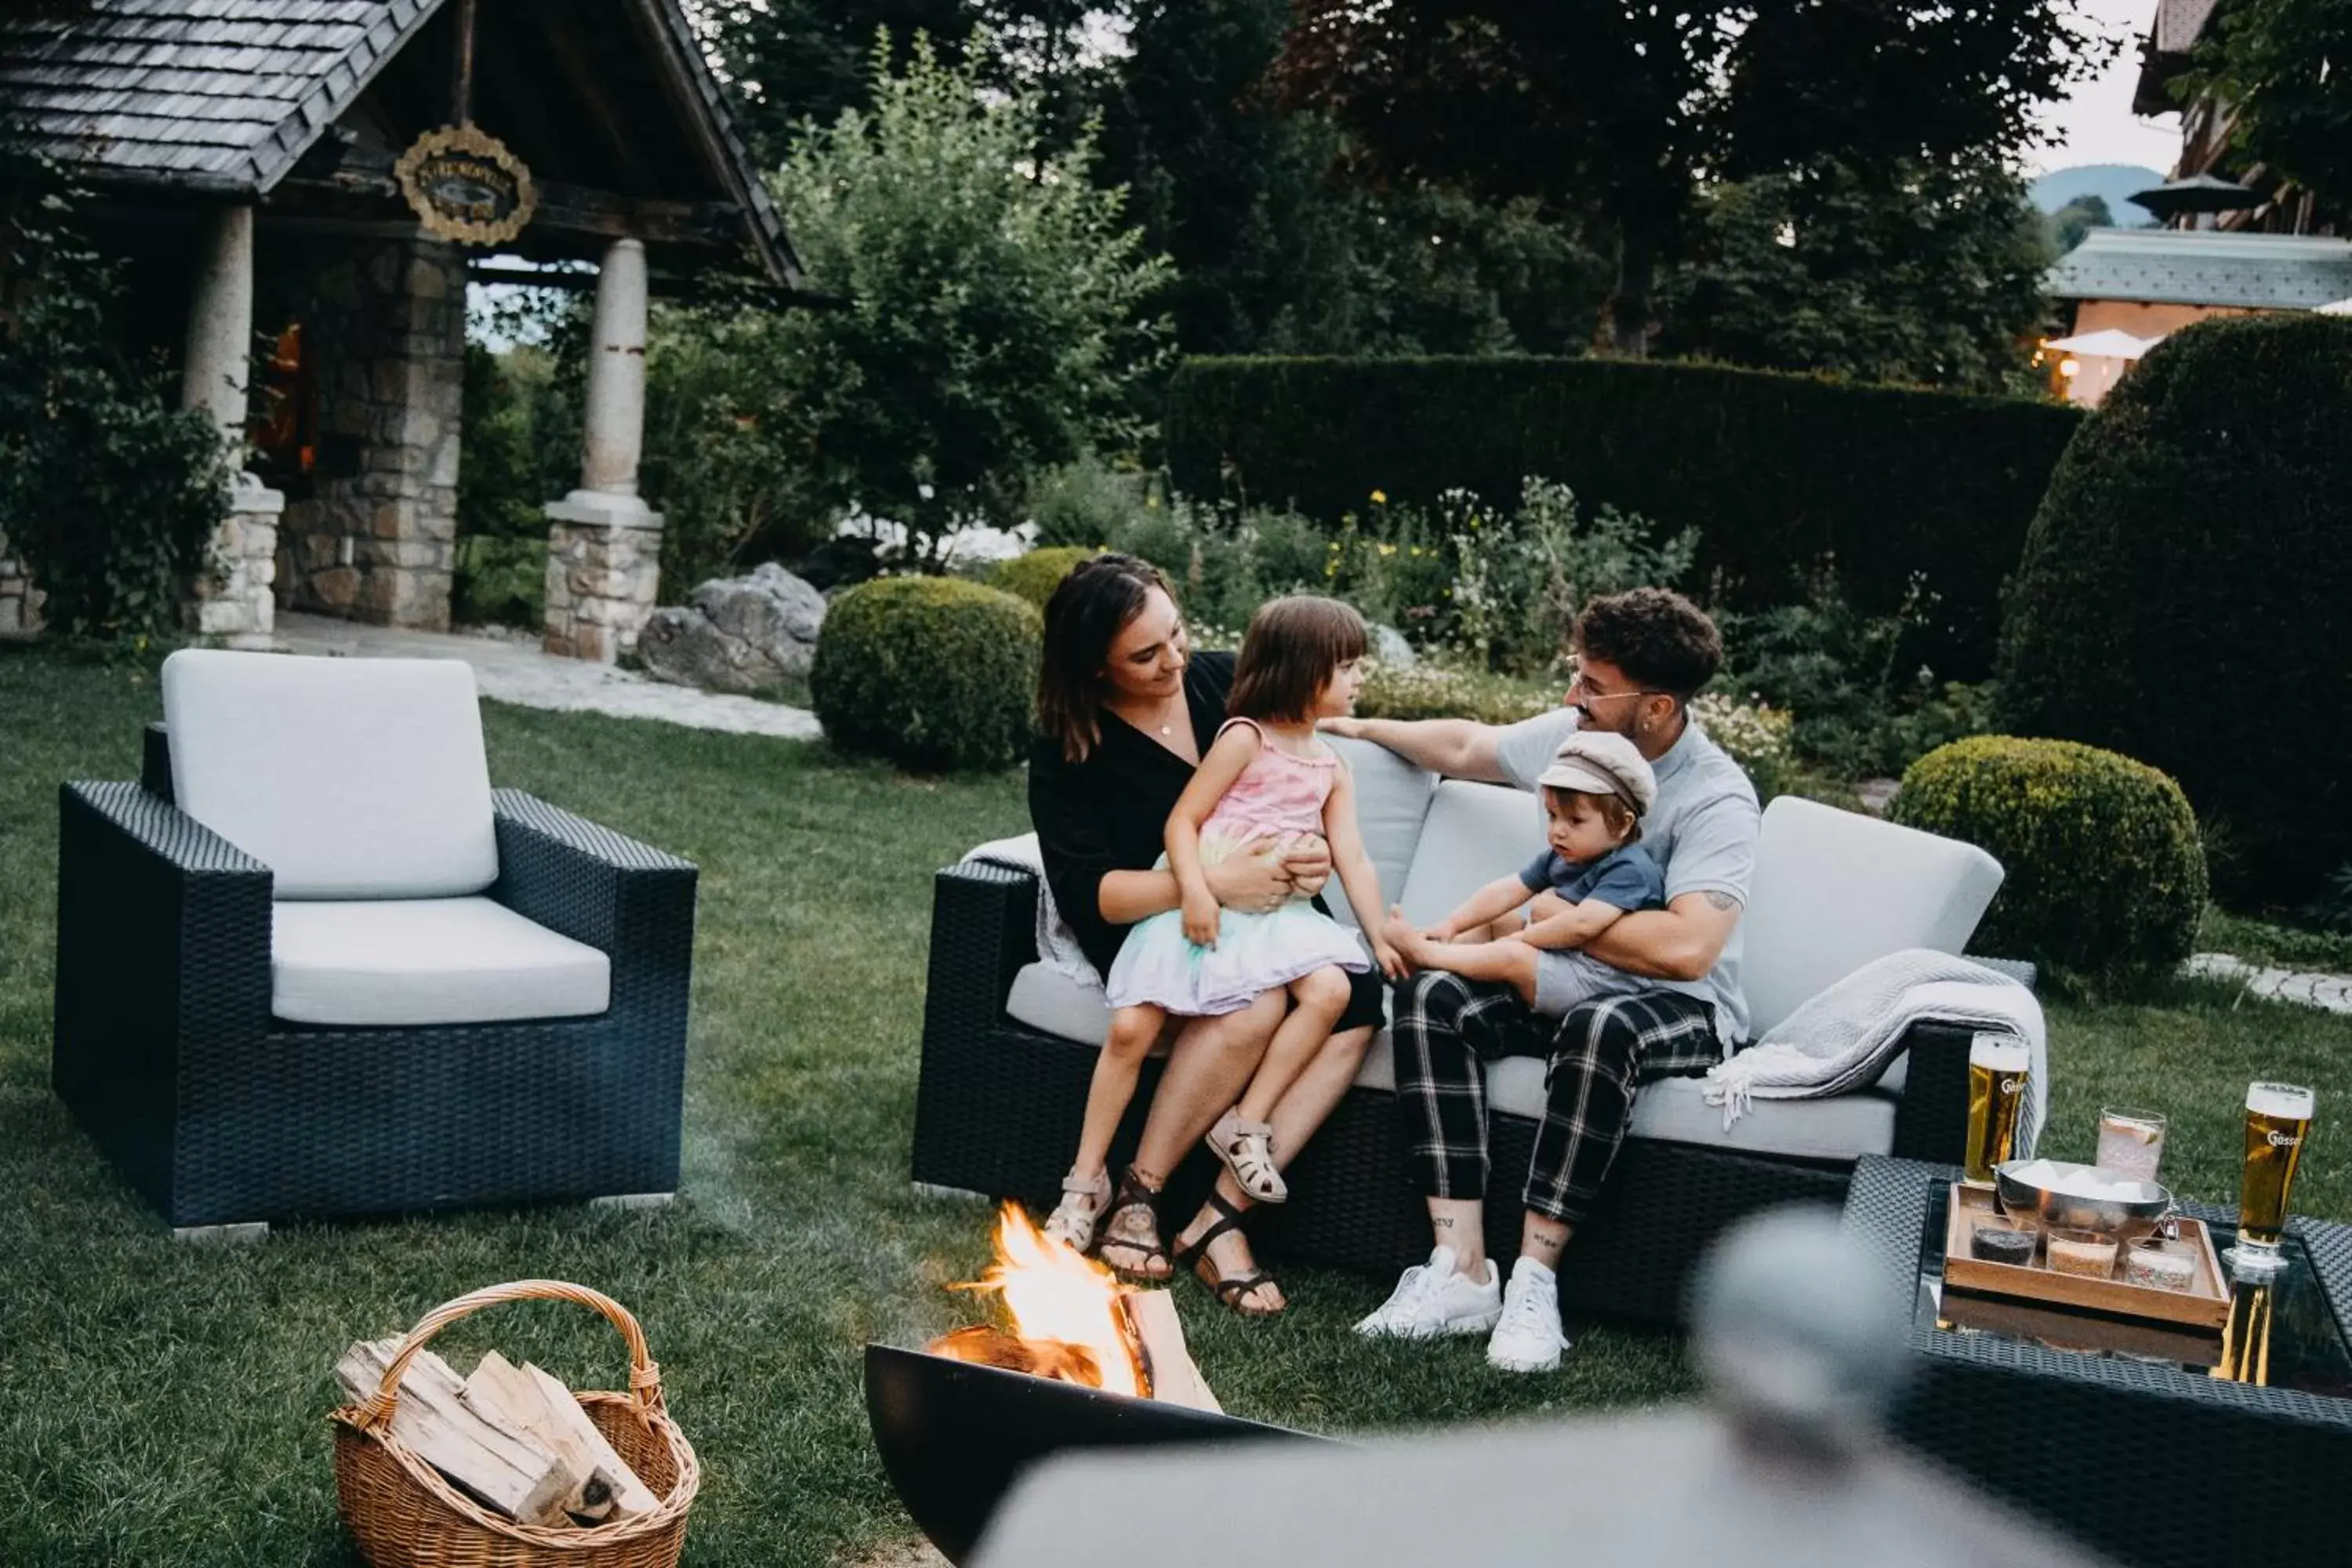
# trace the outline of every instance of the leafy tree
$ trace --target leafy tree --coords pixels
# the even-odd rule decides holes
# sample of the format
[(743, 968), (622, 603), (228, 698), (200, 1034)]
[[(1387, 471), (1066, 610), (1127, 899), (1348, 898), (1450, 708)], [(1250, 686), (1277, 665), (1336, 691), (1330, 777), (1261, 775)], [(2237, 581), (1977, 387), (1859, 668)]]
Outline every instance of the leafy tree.
[(2063, 255), (2080, 245), (2091, 228), (2115, 226), (2112, 212), (2103, 197), (2095, 192), (2075, 198), (2046, 216), (2046, 226), (2051, 247), (2056, 254)]
[(1528, 201), (1497, 204), (1409, 183), (1379, 194), (1332, 178), (1345, 138), (1320, 114), (1282, 111), (1260, 84), (1279, 52), (1289, 16), (1288, 0), (1139, 0), (1132, 11), (1129, 49), (1104, 113), (1100, 177), (1126, 184), (1149, 244), (1170, 254), (1180, 273), (1166, 297), (1183, 349), (1192, 353), (1490, 352), (1553, 347), (1581, 328), (1598, 300), (1602, 266), (1570, 227), (1544, 221)]
[(869, 108), (870, 64), (877, 32), (897, 40), (893, 66), (902, 66), (916, 37), (927, 37), (940, 58), (958, 62), (977, 19), (969, 0), (693, 0), (690, 12), (701, 35), (736, 91), (738, 119), (759, 158), (770, 167), (782, 161), (796, 126), (807, 121), (830, 125), (846, 110)]
[(1662, 352), (1766, 368), (1822, 372), (1861, 379), (2000, 392), (2024, 368), (2020, 347), (2044, 311), (2039, 279), (2050, 258), (2041, 227), (2016, 174), (2003, 164), (1979, 163), (1953, 167), (1911, 165), (1888, 183), (1863, 179), (1841, 165), (1826, 164), (1800, 175), (1771, 175), (1715, 187), (1703, 197), (1693, 263), (1665, 279)]
[(1092, 138), (1036, 162), (1038, 112), (1029, 100), (982, 96), (971, 66), (949, 67), (918, 39), (903, 74), (890, 74), (887, 44), (876, 48), (873, 111), (845, 110), (831, 127), (808, 132), (773, 182), (778, 199), (814, 286), (845, 301), (839, 309), (791, 310), (746, 327), (773, 368), (764, 407), (744, 412), (793, 430), (813, 459), (814, 492), (832, 504), (857, 504), (930, 538), (962, 518), (1009, 516), (1030, 473), (1091, 450), (1119, 450), (1140, 437), (1132, 389), (1165, 361), (1168, 324), (1147, 310), (1171, 272), (1123, 220), (1123, 195), (1091, 183)]
[(1616, 0), (1301, 0), (1275, 74), (1285, 103), (1328, 111), (1346, 129), (1370, 175), (1458, 181), (1495, 197), (1528, 196), (1549, 215), (1596, 207), (1614, 231), (1618, 275), (1608, 310), (1609, 337), (1620, 353), (1642, 353), (1649, 343), (1654, 275), (1687, 241), (1706, 174), (1739, 179), (1808, 171), (1832, 158), (1857, 171), (2007, 157), (2025, 144), (2035, 104), (2054, 99), (2095, 65), (2098, 40), (2062, 0), (1953, 6), (1937, 0), (1822, 0), (1815, 5), (1763, 7), (1725, 0), (1678, 6), (1629, 5)]
[(2246, 155), (2316, 195), (2323, 205), (2338, 214), (2352, 209), (2352, 0), (2233, 0), (2198, 45), (2195, 70), (2179, 79), (2176, 89), (2189, 95), (2210, 90), (2232, 107), (2231, 139)]
[(68, 634), (120, 638), (176, 630), (184, 596), (227, 508), (230, 468), (220, 433), (206, 412), (178, 407), (178, 378), (165, 364), (126, 353), (108, 317), (123, 290), (117, 268), (95, 248), (76, 223), (78, 197), (54, 168), (0, 145), (0, 300), (9, 303), (0, 321), (0, 531), (45, 595), (47, 624)]

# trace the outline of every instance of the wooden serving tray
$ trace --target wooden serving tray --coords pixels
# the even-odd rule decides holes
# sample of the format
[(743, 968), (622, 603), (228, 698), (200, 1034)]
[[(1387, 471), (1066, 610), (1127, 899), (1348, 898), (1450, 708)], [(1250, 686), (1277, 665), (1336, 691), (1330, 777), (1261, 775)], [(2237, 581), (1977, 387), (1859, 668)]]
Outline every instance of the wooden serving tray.
[(1975, 1259), (1968, 1250), (1975, 1220), (1999, 1214), (1992, 1189), (1956, 1182), (1950, 1188), (1943, 1277), (1947, 1288), (2126, 1317), (2218, 1330), (2227, 1321), (2231, 1294), (2205, 1225), (2186, 1215), (2178, 1218), (2179, 1238), (2190, 1247), (2196, 1273), (2189, 1291), (2171, 1291), (2127, 1283), (2120, 1278), (2103, 1280), (2053, 1271), (2039, 1262), (2031, 1268)]

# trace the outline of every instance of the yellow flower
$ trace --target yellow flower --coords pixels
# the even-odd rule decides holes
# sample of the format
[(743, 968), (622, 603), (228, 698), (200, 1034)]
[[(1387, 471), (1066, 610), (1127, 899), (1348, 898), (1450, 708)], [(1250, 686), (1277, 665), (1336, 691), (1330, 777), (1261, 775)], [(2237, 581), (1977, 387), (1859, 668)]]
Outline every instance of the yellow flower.
[(1375, 504), (1386, 504), (1388, 499), (1382, 490), (1376, 489), (1370, 492), (1370, 500)]
[(1379, 553), (1383, 557), (1392, 557), (1396, 552), (1396, 547), (1391, 543), (1383, 542), (1379, 547)]

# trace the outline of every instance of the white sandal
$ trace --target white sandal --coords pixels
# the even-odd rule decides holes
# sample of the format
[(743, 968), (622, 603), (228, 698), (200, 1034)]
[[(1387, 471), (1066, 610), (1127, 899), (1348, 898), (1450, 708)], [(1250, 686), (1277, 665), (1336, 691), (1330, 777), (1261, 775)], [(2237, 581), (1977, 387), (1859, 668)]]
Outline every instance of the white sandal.
[(1233, 1174), (1245, 1194), (1257, 1203), (1278, 1204), (1286, 1201), (1287, 1189), (1276, 1165), (1271, 1146), (1271, 1124), (1242, 1119), (1237, 1110), (1228, 1110), (1209, 1131), (1204, 1141)]
[(1044, 1234), (1061, 1241), (1081, 1254), (1088, 1253), (1094, 1245), (1098, 1220), (1110, 1197), (1110, 1185), (1107, 1171), (1089, 1181), (1079, 1181), (1073, 1173), (1062, 1184), (1062, 1197), (1043, 1227)]

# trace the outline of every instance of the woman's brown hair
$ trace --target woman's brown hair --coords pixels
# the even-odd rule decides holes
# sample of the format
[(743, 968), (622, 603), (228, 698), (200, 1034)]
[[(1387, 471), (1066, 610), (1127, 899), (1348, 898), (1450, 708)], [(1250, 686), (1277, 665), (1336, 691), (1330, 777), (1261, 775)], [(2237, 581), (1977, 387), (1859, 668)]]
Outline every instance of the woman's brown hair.
[(1281, 722), (1300, 722), (1310, 719), (1317, 696), (1340, 665), (1365, 656), (1369, 637), (1361, 616), (1347, 604), (1320, 596), (1297, 595), (1275, 598), (1260, 607), (1250, 622), (1238, 659), (1227, 705), (1228, 716)]
[(1070, 763), (1083, 763), (1099, 742), (1104, 669), (1112, 644), (1121, 631), (1143, 608), (1152, 589), (1158, 588), (1174, 601), (1173, 587), (1157, 566), (1128, 554), (1108, 553), (1083, 560), (1063, 579), (1047, 602), (1035, 711), (1037, 726)]

